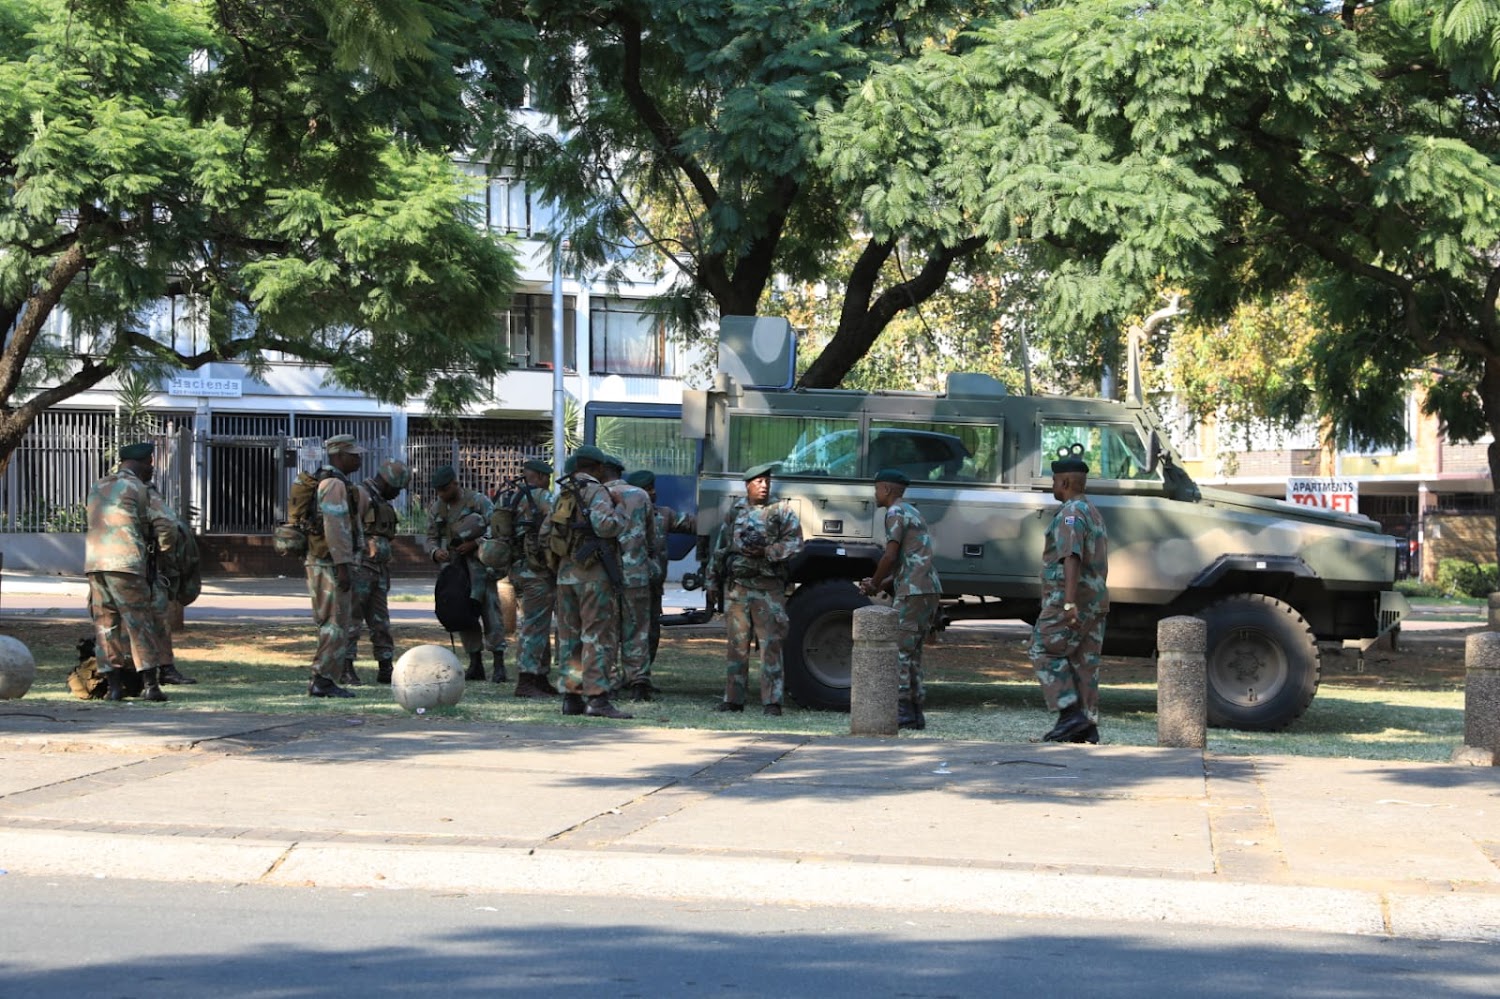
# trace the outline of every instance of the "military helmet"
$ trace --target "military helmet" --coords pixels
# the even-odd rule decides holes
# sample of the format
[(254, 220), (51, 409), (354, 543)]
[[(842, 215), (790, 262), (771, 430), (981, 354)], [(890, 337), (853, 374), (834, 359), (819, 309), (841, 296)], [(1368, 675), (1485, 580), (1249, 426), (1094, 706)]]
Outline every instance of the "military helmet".
[(452, 537), (459, 542), (479, 539), (485, 533), (487, 526), (485, 519), (479, 513), (470, 513), (458, 519), (452, 526)]
[(410, 470), (406, 463), (398, 459), (389, 458), (381, 463), (378, 474), (387, 484), (398, 491), (406, 488), (410, 480)]

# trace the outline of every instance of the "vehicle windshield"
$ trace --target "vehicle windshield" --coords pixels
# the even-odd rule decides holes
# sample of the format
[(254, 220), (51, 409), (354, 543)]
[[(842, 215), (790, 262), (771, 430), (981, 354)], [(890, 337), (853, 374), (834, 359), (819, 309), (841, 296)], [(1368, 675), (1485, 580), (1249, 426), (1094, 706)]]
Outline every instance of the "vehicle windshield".
[(871, 479), (880, 469), (897, 469), (915, 481), (996, 482), (1000, 426), (989, 424), (958, 424), (923, 422), (871, 421), (868, 449), (861, 449), (861, 433), (856, 421), (840, 419), (754, 416), (738, 416), (730, 422), (730, 471), (741, 471), (764, 462), (780, 462), (779, 475)]
[(1136, 426), (1125, 423), (1091, 423), (1073, 420), (1045, 419), (1042, 428), (1042, 444), (1038, 457), (1037, 477), (1049, 477), (1051, 462), (1057, 458), (1061, 449), (1080, 444), (1083, 449), (1082, 458), (1090, 465), (1090, 478), (1125, 480), (1159, 480), (1159, 473), (1148, 470), (1148, 452)]

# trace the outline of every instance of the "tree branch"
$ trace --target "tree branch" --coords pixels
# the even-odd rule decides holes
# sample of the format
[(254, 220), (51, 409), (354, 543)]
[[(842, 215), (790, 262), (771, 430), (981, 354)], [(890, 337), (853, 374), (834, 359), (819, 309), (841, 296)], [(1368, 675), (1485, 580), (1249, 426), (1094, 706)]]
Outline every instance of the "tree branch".
[(0, 405), (9, 402), (20, 383), (25, 364), (45, 323), (60, 300), (63, 293), (89, 260), (81, 242), (76, 242), (58, 257), (43, 287), (28, 298), (25, 307), (13, 333), (0, 354)]

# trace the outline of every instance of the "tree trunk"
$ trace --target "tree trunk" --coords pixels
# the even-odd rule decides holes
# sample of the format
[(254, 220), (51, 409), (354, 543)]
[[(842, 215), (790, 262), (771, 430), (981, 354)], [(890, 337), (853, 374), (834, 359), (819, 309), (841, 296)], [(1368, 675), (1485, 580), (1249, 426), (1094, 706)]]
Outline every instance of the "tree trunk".
[(1480, 386), (1480, 392), (1485, 416), (1490, 428), (1492, 440), (1487, 449), (1488, 463), (1493, 492), (1492, 507), (1494, 514), (1494, 524), (1492, 554), (1500, 565), (1500, 489), (1495, 489), (1495, 484), (1500, 481), (1500, 359), (1491, 357), (1486, 359)]

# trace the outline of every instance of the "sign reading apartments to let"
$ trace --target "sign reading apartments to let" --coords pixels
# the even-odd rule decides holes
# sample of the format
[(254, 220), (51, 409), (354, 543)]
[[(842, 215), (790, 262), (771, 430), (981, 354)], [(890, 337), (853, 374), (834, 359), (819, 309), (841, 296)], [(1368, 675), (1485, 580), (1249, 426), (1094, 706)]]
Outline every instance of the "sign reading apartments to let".
[(1352, 478), (1319, 478), (1288, 478), (1286, 501), (1294, 504), (1319, 507), (1349, 513), (1358, 513), (1358, 482)]

